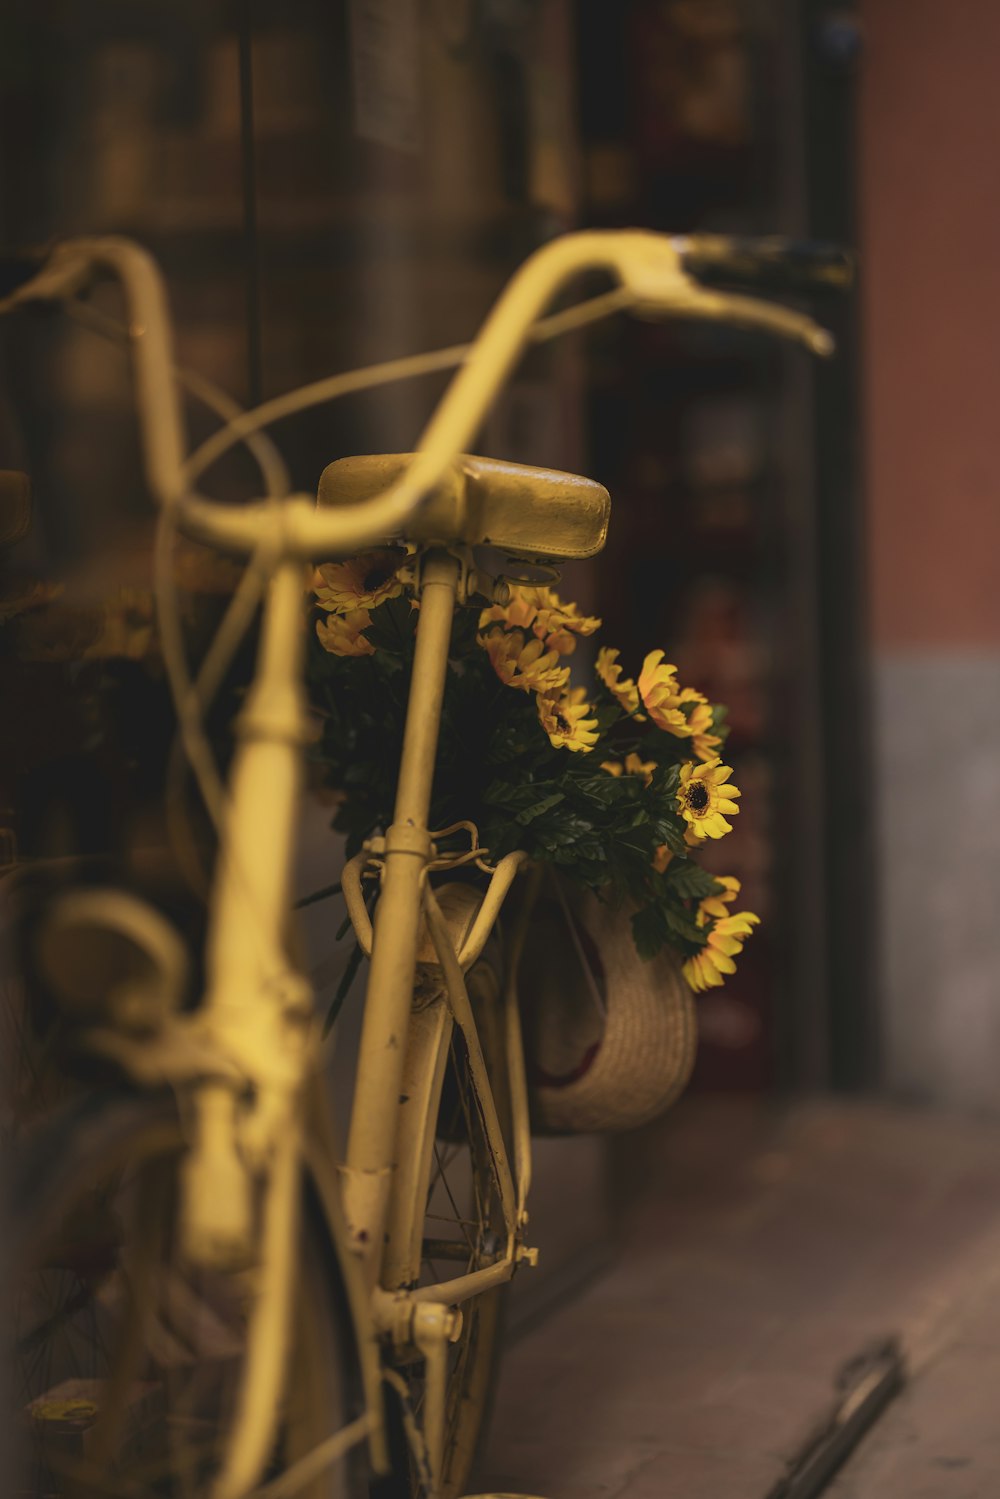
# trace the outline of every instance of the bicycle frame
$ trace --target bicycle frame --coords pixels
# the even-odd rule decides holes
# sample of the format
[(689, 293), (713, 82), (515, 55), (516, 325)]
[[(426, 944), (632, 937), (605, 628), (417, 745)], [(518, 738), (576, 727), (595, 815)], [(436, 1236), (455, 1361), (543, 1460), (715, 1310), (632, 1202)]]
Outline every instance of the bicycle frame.
[[(421, 914), (425, 916), (443, 972), (451, 1012), (466, 1040), (474, 1082), (499, 1180), (508, 1235), (508, 1255), (500, 1265), (414, 1294), (415, 1299), (454, 1304), (513, 1274), (517, 1258), (516, 1240), (520, 1224), (516, 1195), (460, 964), (426, 874), (433, 853), (428, 818), (449, 642), (461, 563), (443, 550), (431, 550), (421, 566), (421, 606), (393, 823), (378, 844), (383, 866), (381, 891), (377, 907), (355, 1092), (344, 1171), (346, 1217), (353, 1246), (368, 1265), (373, 1284), (385, 1259), (399, 1259), (399, 1246), (390, 1242), (382, 1253), (398, 1119), (396, 1100), (400, 1097)], [(507, 888), (520, 859), (517, 855), (505, 867), (501, 879)], [(480, 951), (489, 931), (484, 920), (475, 935)], [(493, 901), (489, 914), (491, 925), (499, 902)], [(351, 910), (357, 924), (358, 901), (355, 897)]]
[[(174, 1023), (184, 1044), (172, 1052), (161, 1038), (130, 1055), (136, 1077), (192, 1083), (192, 1147), (182, 1166), (181, 1238), (194, 1261), (221, 1266), (245, 1264), (256, 1253), (258, 1276), (239, 1405), (214, 1499), (239, 1499), (254, 1487), (271, 1448), (286, 1360), (306, 1094), (317, 1051), (310, 988), (285, 949), (306, 734), (303, 678), (305, 562), (375, 543), (399, 530), (423, 499), (456, 480), (452, 468), (530, 335), (531, 326), (562, 284), (587, 268), (610, 270), (623, 289), (615, 303), (649, 315), (699, 317), (761, 327), (829, 353), (829, 338), (809, 319), (780, 307), (697, 288), (683, 273), (678, 243), (640, 230), (569, 235), (548, 244), (527, 262), (501, 298), (424, 434), (414, 464), (387, 492), (362, 505), (320, 513), (304, 495), (234, 509), (213, 504), (193, 492), (172, 360), (169, 321), (160, 274), (144, 251), (119, 239), (62, 245), (39, 276), (0, 306), (73, 296), (96, 263), (121, 277), (127, 299), (147, 476), (154, 495), (189, 535), (225, 550), (268, 553), (274, 568), (265, 600), (256, 675), (236, 725), (237, 744), (212, 896), (205, 1002), (195, 1017)], [(369, 1407), (351, 1440), (369, 1439), (375, 1469), (384, 1471), (378, 1337), (415, 1342), (438, 1375), (460, 1302), (510, 1278), (520, 1260), (534, 1258), (522, 1241), (531, 1165), (527, 1099), (513, 974), (503, 998), (512, 1065), (513, 1169), (507, 1157), (463, 974), (484, 943), (522, 858), (513, 854), (498, 867), (471, 932), (456, 951), (428, 878), (436, 854), (427, 824), (451, 625), (462, 573), (462, 560), (444, 545), (429, 549), (420, 562), (421, 608), (394, 819), (383, 840), (345, 872), (344, 889), (358, 938), (371, 955), (357, 1082), (340, 1190), (330, 1184), (330, 1148), (307, 1147), (348, 1287)], [(427, 924), (443, 975), (448, 1011), (440, 1020), (461, 1030), (500, 1187), (507, 1238), (505, 1255), (482, 1270), (414, 1290), (405, 1248), (390, 1231), (394, 1152), (420, 922)], [(382, 866), (373, 934), (359, 892), (361, 864), (373, 855)], [(429, 1379), (427, 1441), (434, 1487), (443, 1415)], [(255, 429), (251, 414), (231, 424), (235, 442)], [(258, 1230), (257, 1182), (266, 1184)]]

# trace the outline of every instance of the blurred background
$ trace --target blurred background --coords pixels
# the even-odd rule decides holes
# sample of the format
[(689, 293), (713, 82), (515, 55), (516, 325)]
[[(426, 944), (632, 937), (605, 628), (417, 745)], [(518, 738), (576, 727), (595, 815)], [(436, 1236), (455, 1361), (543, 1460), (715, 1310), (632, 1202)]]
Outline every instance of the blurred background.
[[(552, 1260), (594, 1272), (623, 1203), (681, 1187), (696, 1159), (718, 1183), (775, 1100), (824, 1098), (827, 1110), (759, 1151), (814, 1180), (829, 1149), (856, 1180), (877, 1156), (891, 1181), (939, 1153), (924, 1135), (895, 1134), (899, 1113), (852, 1113), (837, 1097), (947, 1109), (953, 1119), (997, 1113), (1000, 731), (1000, 523), (994, 446), (1000, 280), (996, 84), (1000, 10), (989, 0), (860, 0), (232, 0), (9, 0), (0, 19), (0, 236), (7, 247), (77, 234), (126, 233), (152, 249), (169, 279), (180, 360), (251, 404), (333, 371), (468, 339), (517, 262), (554, 233), (592, 225), (787, 235), (841, 242), (860, 253), (857, 291), (810, 304), (838, 340), (837, 358), (821, 366), (745, 333), (619, 321), (531, 353), (481, 434), (480, 452), (592, 474), (610, 489), (613, 507), (609, 547), (598, 563), (567, 568), (564, 591), (605, 620), (605, 637), (634, 665), (655, 644), (710, 698), (728, 703), (742, 815), (719, 857), (763, 922), (731, 983), (700, 1000), (701, 1045), (691, 1102), (639, 1138), (556, 1143), (551, 1170), (573, 1203), (554, 1215)], [(150, 620), (151, 509), (141, 479), (127, 368), (119, 349), (59, 314), (7, 318), (0, 328), (0, 466), (31, 476), (32, 520), (8, 526), (0, 632), (5, 731), (0, 766), (0, 854), (5, 862), (155, 839), (162, 763), (170, 730)], [(438, 377), (389, 388), (287, 421), (275, 433), (298, 487), (313, 491), (323, 466), (346, 453), (410, 448), (444, 384)], [(230, 574), (191, 551), (188, 610), (227, 592)], [(990, 1152), (953, 1135), (942, 1180), (972, 1167), (995, 1193)], [(237, 457), (212, 472), (215, 494), (249, 494), (253, 471)], [(192, 407), (191, 434), (207, 434), (213, 419)]]

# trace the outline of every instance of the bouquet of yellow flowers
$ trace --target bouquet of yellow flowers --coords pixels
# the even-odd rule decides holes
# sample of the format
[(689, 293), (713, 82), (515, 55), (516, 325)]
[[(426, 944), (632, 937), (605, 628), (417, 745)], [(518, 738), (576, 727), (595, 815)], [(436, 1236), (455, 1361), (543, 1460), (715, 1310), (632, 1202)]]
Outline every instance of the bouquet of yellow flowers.
[[(457, 611), (449, 656), (439, 754), (432, 797), (431, 827), (446, 828), (462, 820), (474, 822), (492, 860), (519, 848), (607, 899), (629, 902), (635, 946), (644, 959), (669, 946), (679, 953), (685, 977), (696, 992), (722, 984), (759, 917), (730, 909), (740, 891), (738, 879), (713, 876), (696, 862), (699, 849), (730, 832), (740, 795), (720, 754), (727, 734), (724, 709), (680, 682), (661, 649), (647, 654), (636, 679), (624, 676), (618, 649), (599, 648), (590, 685), (571, 682), (571, 661), (579, 638), (592, 636), (602, 625), (546, 586), (511, 585), (508, 603)], [(333, 826), (347, 834), (348, 856), (391, 821), (418, 613), (400, 578), (403, 549), (387, 548), (316, 569), (315, 643), (310, 662), (311, 692), (323, 729), (316, 748), (326, 783), (341, 794)]]

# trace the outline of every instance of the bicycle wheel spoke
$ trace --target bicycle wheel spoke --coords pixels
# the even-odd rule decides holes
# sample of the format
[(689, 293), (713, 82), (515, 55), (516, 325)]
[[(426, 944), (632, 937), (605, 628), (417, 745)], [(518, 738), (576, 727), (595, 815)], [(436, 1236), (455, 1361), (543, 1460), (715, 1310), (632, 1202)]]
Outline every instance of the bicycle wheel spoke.
[[(446, 1175), (442, 1169), (439, 1174), (439, 1178), (447, 1195), (455, 1215), (454, 1221), (462, 1227), (462, 1232), (471, 1250), (473, 1246), (472, 1241), (464, 1227), (462, 1217)], [(437, 1156), (437, 1145), (435, 1141), (435, 1153)]]
[(458, 1151), (458, 1145), (448, 1145), (443, 1158), (439, 1155), (439, 1149), (435, 1147), (435, 1168), (432, 1175), (427, 1195), (427, 1206), (429, 1207), (436, 1186), (443, 1172), (450, 1165)]
[(457, 1223), (472, 1229), (478, 1228), (478, 1223), (472, 1219), (464, 1218), (456, 1218), (451, 1215), (433, 1214), (428, 1212), (425, 1216), (428, 1220), (451, 1224)]
[[(470, 1145), (470, 1157), (473, 1157), (473, 1143), (482, 1129), (482, 1123), (477, 1100), (476, 1117), (479, 1130), (475, 1129), (468, 1101), (470, 1093), (474, 1095), (470, 1068), (466, 1057), (460, 1085), (458, 1090), (465, 1119), (465, 1125)], [(480, 1188), (479, 1174), (473, 1161), (472, 1179), (475, 1196), (475, 1210), (480, 1224), (484, 1219), (484, 1205)], [(453, 1060), (458, 1071), (453, 1042)]]

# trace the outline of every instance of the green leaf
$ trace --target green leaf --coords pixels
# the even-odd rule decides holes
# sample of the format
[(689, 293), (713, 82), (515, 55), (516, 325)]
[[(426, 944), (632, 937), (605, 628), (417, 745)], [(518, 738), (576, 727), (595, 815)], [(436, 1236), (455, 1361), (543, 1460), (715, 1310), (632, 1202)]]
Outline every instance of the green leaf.
[(656, 847), (663, 843), (675, 855), (687, 858), (689, 851), (684, 839), (683, 826), (679, 819), (669, 819), (663, 818), (655, 820), (653, 824), (656, 836)]
[(620, 831), (614, 835), (614, 844), (617, 851), (629, 851), (641, 857), (646, 863), (650, 863), (657, 847), (653, 839), (651, 825), (646, 821), (641, 826)]
[(674, 861), (666, 870), (666, 879), (673, 892), (682, 899), (703, 899), (723, 892), (724, 886), (709, 873), (690, 859)]
[(669, 934), (697, 948), (703, 947), (707, 939), (707, 928), (699, 928), (690, 914), (681, 908), (666, 902), (659, 907)]
[(623, 786), (621, 780), (604, 771), (599, 775), (567, 776), (567, 784), (573, 796), (602, 808), (611, 808), (619, 801), (631, 799), (635, 789), (636, 778), (629, 777), (627, 783)]
[(633, 938), (638, 954), (644, 961), (648, 961), (657, 955), (668, 940), (661, 913), (658, 909), (652, 906), (647, 906), (635, 912), (631, 919)]
[(565, 800), (562, 792), (554, 791), (533, 801), (516, 814), (515, 820), (521, 827), (526, 826)]

